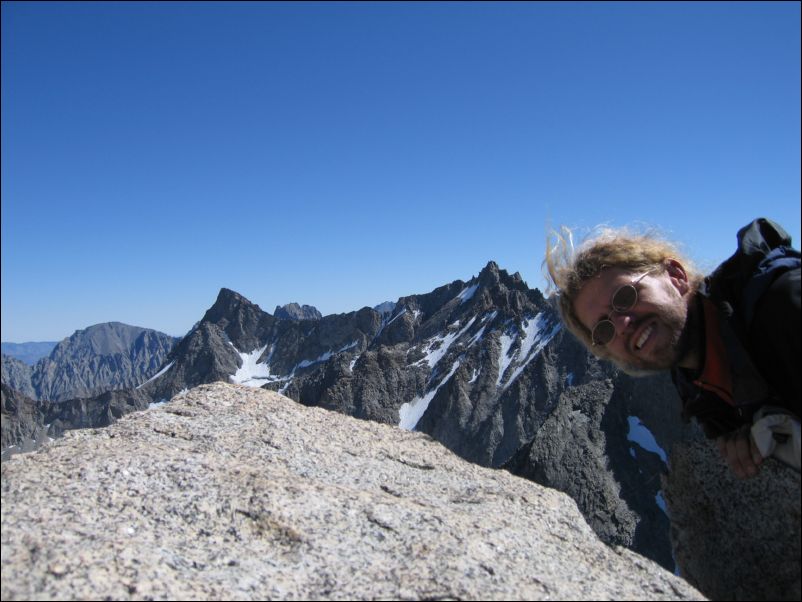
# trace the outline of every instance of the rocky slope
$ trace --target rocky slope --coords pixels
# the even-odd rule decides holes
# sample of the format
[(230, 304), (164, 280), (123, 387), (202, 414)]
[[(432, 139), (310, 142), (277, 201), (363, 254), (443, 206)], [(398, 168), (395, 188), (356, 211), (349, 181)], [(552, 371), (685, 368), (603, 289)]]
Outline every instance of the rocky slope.
[(0, 403), (2, 410), (0, 414), (0, 422), (2, 435), (0, 440), (3, 460), (15, 452), (25, 452), (34, 450), (48, 440), (46, 416), (49, 404), (39, 402), (10, 387), (4, 381), (0, 385)]
[(151, 400), (137, 390), (108, 391), (92, 397), (52, 402), (44, 400), (33, 400), (10, 388), (2, 382), (0, 396), (2, 403), (2, 459), (5, 460), (15, 454), (34, 450), (51, 438), (61, 436), (67, 429), (94, 428), (108, 426), (127, 413), (147, 408)]
[(681, 579), (625, 549), (605, 546), (587, 526), (569, 497), (520, 478), (463, 461), (423, 434), (358, 420), (317, 408), (305, 408), (275, 393), (219, 383), (185, 392), (164, 407), (126, 416), (108, 429), (75, 431), (35, 453), (16, 457), (2, 465), (2, 599), (11, 600), (55, 598), (78, 599), (636, 599), (702, 599), (699, 593)]
[(714, 446), (699, 441), (676, 445), (671, 456), (671, 469), (663, 478), (669, 512), (671, 516), (671, 536), (678, 564), (685, 578), (713, 600), (776, 600), (797, 601), (802, 598), (802, 520), (800, 516), (800, 500), (802, 496), (800, 473), (773, 458), (765, 460), (757, 477), (745, 480), (737, 480), (722, 461)]
[(14, 357), (2, 353), (2, 383), (28, 397), (35, 398), (36, 394), (32, 384), (32, 376), (33, 370), (31, 366)]

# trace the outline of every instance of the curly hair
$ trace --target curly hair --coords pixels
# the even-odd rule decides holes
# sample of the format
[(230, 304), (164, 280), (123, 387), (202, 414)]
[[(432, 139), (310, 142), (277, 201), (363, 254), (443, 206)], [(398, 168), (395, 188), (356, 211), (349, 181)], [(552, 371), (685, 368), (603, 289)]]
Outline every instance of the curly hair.
[(637, 273), (646, 270), (665, 270), (667, 259), (676, 259), (682, 264), (694, 289), (701, 283), (703, 276), (679, 250), (675, 244), (665, 240), (652, 231), (638, 234), (626, 229), (597, 228), (598, 233), (575, 247), (572, 230), (564, 226), (558, 231), (552, 231), (547, 237), (544, 264), (548, 272), (547, 296), (557, 295), (557, 305), (566, 327), (596, 355), (603, 358), (609, 358), (605, 346), (592, 346), (591, 331), (580, 322), (574, 307), (574, 302), (585, 283), (607, 268), (616, 267)]

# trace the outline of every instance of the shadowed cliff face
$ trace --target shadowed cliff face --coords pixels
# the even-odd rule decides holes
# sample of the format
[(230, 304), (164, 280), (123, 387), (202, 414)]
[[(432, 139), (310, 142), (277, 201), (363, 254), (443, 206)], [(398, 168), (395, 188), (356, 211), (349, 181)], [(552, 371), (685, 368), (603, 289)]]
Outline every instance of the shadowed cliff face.
[(163, 407), (129, 415), (105, 429), (74, 431), (37, 452), (13, 457), (2, 465), (2, 599), (11, 600), (51, 598), (114, 599), (377, 599), (702, 599), (698, 592), (668, 572), (623, 548), (612, 549), (599, 541), (568, 496), (500, 471), (465, 462), (425, 435), (299, 405), (272, 392), (219, 383), (187, 391)]
[(0, 397), (2, 404), (2, 461), (17, 453), (33, 451), (53, 437), (60, 437), (66, 430), (73, 429), (106, 427), (124, 415), (148, 407), (149, 399), (141, 393), (135, 390), (109, 391), (90, 398), (78, 398), (59, 402), (39, 401), (31, 399), (8, 387), (3, 382)]
[(47, 440), (47, 430), (45, 418), (47, 406), (9, 387), (3, 381), (0, 385), (0, 400), (2, 404), (2, 441), (3, 459), (13, 451), (25, 452), (33, 450)]

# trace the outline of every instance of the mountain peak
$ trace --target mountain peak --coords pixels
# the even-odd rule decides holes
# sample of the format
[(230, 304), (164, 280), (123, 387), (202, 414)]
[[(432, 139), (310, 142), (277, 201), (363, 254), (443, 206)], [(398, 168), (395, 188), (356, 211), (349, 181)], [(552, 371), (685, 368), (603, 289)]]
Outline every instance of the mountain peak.
[(63, 352), (68, 349), (88, 346), (95, 353), (101, 355), (108, 355), (116, 353), (125, 353), (141, 333), (149, 329), (141, 327), (128, 325), (120, 322), (106, 322), (92, 325), (82, 330), (78, 330), (72, 335), (58, 344), (53, 352)]
[(252, 350), (266, 335), (270, 330), (274, 321), (274, 317), (265, 312), (257, 305), (233, 290), (225, 288), (221, 288), (216, 301), (206, 312), (201, 321), (213, 324), (223, 331), (230, 341), (239, 350)]
[(497, 262), (490, 260), (480, 272), (478, 276), (478, 284), (484, 288), (494, 288), (499, 282), (499, 268)]
[(250, 303), (250, 301), (246, 298), (234, 290), (223, 287), (219, 291), (215, 304), (221, 303), (228, 303), (235, 302), (239, 303), (244, 302)]
[(392, 314), (396, 306), (396, 302), (390, 301), (386, 301), (373, 307), (374, 310), (381, 314)]
[(120, 322), (107, 322), (93, 325), (77, 331), (57, 344), (48, 357), (41, 358), (31, 369), (26, 380), (20, 380), (26, 376), (17, 369), (12, 373), (12, 366), (4, 358), (4, 378), (15, 379), (15, 387), (32, 397), (43, 400), (60, 401), (72, 398), (92, 396), (109, 390), (135, 386), (154, 373), (176, 342), (175, 338), (155, 330), (124, 324)]
[(243, 309), (255, 308), (261, 311), (259, 307), (237, 292), (227, 288), (221, 288), (214, 304), (207, 311), (203, 319), (205, 321), (217, 322), (222, 318), (234, 314)]
[(500, 268), (496, 262), (491, 260), (487, 263), (478, 276), (479, 283), (484, 286), (492, 288), (500, 284), (502, 284), (508, 288), (517, 289), (525, 288), (525, 284), (519, 272), (510, 275), (506, 270)]
[(294, 320), (298, 321), (303, 320), (320, 320), (323, 316), (314, 306), (306, 305), (302, 306), (294, 302), (281, 306), (276, 306), (273, 314), (277, 319)]
[(479, 279), (485, 281), (497, 281), (499, 272), (499, 268), (498, 264), (494, 261), (490, 260), (486, 265), (480, 272)]

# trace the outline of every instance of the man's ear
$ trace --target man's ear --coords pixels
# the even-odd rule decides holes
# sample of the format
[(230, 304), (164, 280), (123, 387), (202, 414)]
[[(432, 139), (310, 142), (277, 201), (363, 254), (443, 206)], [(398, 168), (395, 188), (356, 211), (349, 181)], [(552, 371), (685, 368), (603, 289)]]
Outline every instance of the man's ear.
[(671, 282), (681, 295), (683, 296), (690, 291), (690, 283), (684, 267), (677, 259), (670, 258), (665, 261), (666, 272), (668, 275)]

